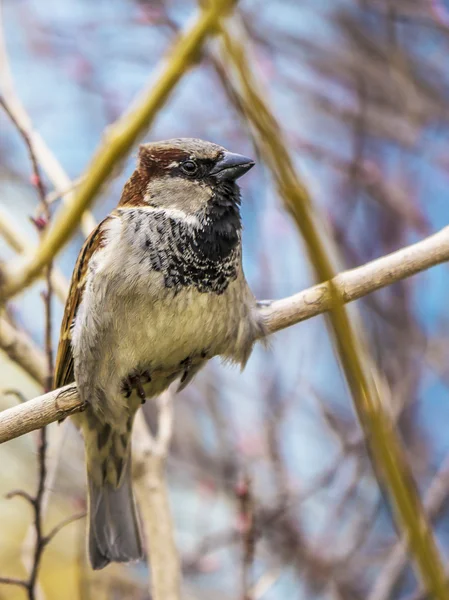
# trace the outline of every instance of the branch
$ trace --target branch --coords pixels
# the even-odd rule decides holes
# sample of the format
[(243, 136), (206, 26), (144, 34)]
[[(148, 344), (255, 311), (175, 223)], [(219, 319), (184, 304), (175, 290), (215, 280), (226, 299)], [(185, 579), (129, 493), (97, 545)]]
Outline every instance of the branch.
[(27, 589), (28, 585), (27, 581), (20, 579), (16, 578), (4, 577), (0, 577), (0, 584), (4, 584), (11, 585), (19, 586), (24, 588)]
[[(29, 600), (34, 600), (42, 595), (38, 585), (38, 577), (44, 551), (51, 538), (45, 538), (43, 531), (43, 519), (47, 496), (46, 490), (47, 476), (47, 431), (44, 426), (39, 432), (38, 451), (38, 483), (36, 492), (31, 502), (34, 514), (33, 526), (29, 530), (33, 548), (31, 561), (25, 560), (25, 565), (28, 571), (27, 588), (27, 593)], [(16, 128), (28, 150), (32, 168), (34, 182), (38, 195), (43, 218), (40, 222), (36, 220), (35, 225), (42, 238), (50, 222), (51, 215), (39, 164), (32, 142), (28, 134), (16, 119), (5, 99), (0, 94), (0, 104)], [(53, 380), (52, 312), (53, 289), (52, 284), (52, 273), (53, 263), (49, 262), (45, 269), (46, 285), (46, 291), (43, 296), (45, 309), (45, 347), (47, 362), (47, 368), (44, 388), (48, 391), (51, 389)], [(25, 543), (25, 547), (29, 544)]]
[[(337, 289), (344, 302), (348, 303), (361, 298), (373, 292), (444, 262), (449, 261), (449, 226), (421, 241), (358, 267), (338, 274), (332, 281), (333, 286)], [(275, 301), (262, 303), (261, 310), (265, 317), (269, 335), (273, 333), (330, 310), (332, 302), (328, 281), (307, 289), (293, 296)]]
[[(3, 31), (2, 5), (0, 4), (0, 88), (9, 106), (14, 119), (22, 130), (26, 133), (32, 144), (38, 161), (49, 179), (57, 190), (66, 190), (72, 188), (72, 183), (70, 179), (39, 133), (34, 130), (30, 117), (24, 108), (15, 90), (9, 65), (9, 61), (4, 38)], [(90, 212), (85, 211), (81, 218), (81, 228), (86, 238), (95, 226), (95, 220)], [(73, 194), (69, 193), (63, 195), (63, 201), (68, 204), (71, 204), (73, 200)]]
[(244, 115), (251, 127), (254, 141), (263, 160), (269, 167), (278, 190), (304, 241), (317, 281), (330, 281), (328, 288), (332, 302), (329, 314), (329, 322), (338, 355), (371, 456), (371, 461), (379, 481), (384, 483), (391, 502), (395, 518), (408, 540), (415, 567), (428, 591), (440, 600), (447, 599), (447, 587), (445, 571), (430, 525), (427, 520), (412, 472), (407, 460), (402, 441), (396, 432), (386, 405), (386, 387), (378, 373), (369, 354), (362, 327), (356, 325), (357, 315), (351, 320), (344, 306), (344, 301), (338, 288), (333, 284), (334, 274), (333, 264), (322, 233), (322, 219), (318, 219), (317, 211), (306, 188), (296, 170), (293, 159), (289, 154), (287, 141), (267, 101), (269, 94), (258, 78), (256, 62), (250, 60), (245, 28), (241, 20), (234, 15), (221, 30), (220, 41), (225, 59), (230, 67), (230, 78), (235, 80), (234, 88)]
[(95, 196), (122, 159), (126, 156), (139, 136), (145, 132), (153, 121), (156, 115), (186, 71), (195, 61), (207, 36), (215, 31), (220, 18), (233, 6), (235, 0), (216, 0), (209, 7), (201, 11), (199, 15), (178, 39), (172, 48), (168, 61), (148, 87), (134, 102), (128, 112), (108, 128), (99, 147), (79, 185), (75, 190), (73, 200), (69, 205), (63, 206), (57, 214), (53, 224), (33, 255), (21, 265), (10, 265), (3, 274), (0, 290), (0, 300), (5, 300), (13, 296), (32, 283), (41, 273), (45, 266), (49, 264), (74, 232), (84, 212), (89, 206)]
[(39, 429), (55, 421), (61, 420), (73, 414), (82, 410), (83, 406), (80, 402), (77, 390), (75, 384), (70, 384), (64, 387), (35, 398), (25, 403), (13, 407), (0, 412), (0, 443), (28, 433), (34, 430)]
[[(408, 546), (405, 539), (398, 540), (389, 552), (385, 563), (376, 579), (374, 586), (368, 596), (367, 600), (387, 600), (393, 597), (395, 587), (404, 571), (407, 566), (408, 558), (407, 554)], [(435, 519), (447, 500), (449, 489), (449, 456), (445, 461), (432, 481), (425, 496), (424, 505), (429, 518)]]
[(17, 329), (10, 324), (5, 317), (0, 316), (0, 349), (4, 351), (9, 358), (21, 366), (35, 381), (44, 387), (47, 368), (46, 363), (46, 356), (39, 347), (35, 345), (26, 333)]
[[(19, 254), (30, 255), (36, 252), (34, 245), (29, 242), (27, 237), (17, 226), (11, 219), (6, 211), (5, 212), (0, 205), (0, 234), (9, 246)], [(52, 286), (56, 294), (62, 303), (65, 303), (68, 293), (69, 286), (67, 280), (57, 268), (53, 267), (52, 274)]]
[(45, 546), (48, 545), (59, 532), (68, 525), (81, 519), (85, 517), (87, 513), (83, 512), (78, 514), (72, 515), (64, 519), (53, 528), (48, 534), (43, 537), (43, 542)]
[(172, 393), (169, 389), (161, 397), (159, 408), (157, 437), (153, 437), (147, 425), (142, 410), (137, 413), (133, 430), (133, 474), (147, 546), (148, 565), (151, 573), (151, 597), (155, 600), (180, 600), (181, 572), (179, 558), (174, 538), (174, 529), (165, 477), (165, 463), (171, 437), (172, 409)]
[[(350, 302), (443, 262), (449, 259), (449, 226), (439, 232), (417, 243), (404, 248), (354, 269), (340, 273), (333, 279), (333, 284), (342, 295), (344, 302)], [(82, 410), (75, 384), (70, 384), (29, 401), (0, 412), (0, 443), (20, 436)], [(328, 282), (311, 287), (290, 297), (275, 301), (262, 301), (260, 310), (265, 317), (269, 335), (330, 310), (332, 304)], [(45, 359), (42, 355), (39, 360), (40, 368), (34, 368), (34, 354), (39, 352), (24, 335), (20, 352), (14, 352), (14, 360), (28, 372), (34, 372), (37, 380), (42, 382), (42, 375), (45, 371)], [(0, 319), (0, 348), (5, 348), (4, 344), (9, 338), (5, 329), (5, 323), (14, 336), (15, 330), (5, 321)]]

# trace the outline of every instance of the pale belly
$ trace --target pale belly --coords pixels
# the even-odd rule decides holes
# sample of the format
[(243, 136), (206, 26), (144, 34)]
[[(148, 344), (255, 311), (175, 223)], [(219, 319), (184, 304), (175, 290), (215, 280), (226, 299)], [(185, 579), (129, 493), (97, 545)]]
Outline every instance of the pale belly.
[(175, 296), (170, 289), (163, 293), (159, 301), (148, 300), (143, 296), (137, 296), (123, 300), (111, 309), (114, 313), (111, 326), (105, 334), (103, 347), (105, 352), (99, 364), (98, 383), (107, 387), (111, 384), (111, 379), (123, 381), (136, 372), (147, 372), (150, 380), (145, 383), (145, 393), (149, 397), (159, 394), (176, 378), (186, 376), (188, 370), (216, 355), (221, 355), (238, 360), (242, 302), (236, 303), (232, 300), (239, 291), (236, 286), (231, 286), (228, 292), (222, 295), (201, 293), (194, 289), (184, 290)]

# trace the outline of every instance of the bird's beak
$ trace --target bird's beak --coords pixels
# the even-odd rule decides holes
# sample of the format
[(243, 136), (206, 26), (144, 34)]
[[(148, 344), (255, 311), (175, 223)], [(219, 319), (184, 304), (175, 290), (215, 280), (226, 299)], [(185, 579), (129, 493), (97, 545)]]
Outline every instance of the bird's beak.
[(219, 180), (234, 181), (243, 175), (253, 167), (256, 163), (251, 159), (241, 155), (228, 152), (224, 152), (222, 156), (210, 172), (215, 178)]

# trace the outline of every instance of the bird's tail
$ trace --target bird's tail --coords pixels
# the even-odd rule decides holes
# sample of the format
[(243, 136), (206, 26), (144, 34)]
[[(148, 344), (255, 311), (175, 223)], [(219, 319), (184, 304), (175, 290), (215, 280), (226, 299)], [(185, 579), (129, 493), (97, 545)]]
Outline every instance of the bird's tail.
[[(131, 458), (129, 453), (127, 459), (122, 468), (118, 485), (116, 486), (105, 478), (99, 485), (92, 475), (88, 475), (89, 511), (89, 551), (90, 561), (93, 569), (102, 569), (111, 562), (127, 562), (142, 559), (142, 548), (138, 522), (131, 482)], [(112, 460), (111, 456), (105, 460)]]

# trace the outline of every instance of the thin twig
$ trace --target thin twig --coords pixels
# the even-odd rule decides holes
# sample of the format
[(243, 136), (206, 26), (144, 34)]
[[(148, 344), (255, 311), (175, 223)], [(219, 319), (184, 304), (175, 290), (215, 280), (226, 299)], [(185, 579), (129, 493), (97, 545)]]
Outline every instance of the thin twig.
[(23, 490), (12, 490), (5, 495), (6, 499), (12, 499), (17, 497), (21, 497), (33, 506), (36, 499), (27, 492)]
[[(34, 512), (34, 547), (33, 558), (31, 563), (27, 589), (29, 600), (36, 600), (36, 585), (42, 556), (46, 543), (43, 533), (43, 502), (47, 472), (47, 431), (44, 426), (40, 432), (38, 446), (38, 462), (39, 466), (38, 483), (36, 494), (32, 501)], [(50, 209), (46, 199), (46, 192), (39, 166), (30, 137), (17, 120), (4, 98), (0, 95), (0, 104), (14, 125), (27, 147), (33, 171), (33, 182), (38, 192), (42, 212), (45, 218), (40, 222), (35, 225), (42, 237), (51, 219)], [(53, 378), (52, 316), (52, 262), (50, 261), (45, 267), (46, 290), (44, 294), (45, 320), (45, 349), (47, 360), (47, 374), (45, 388), (47, 392), (51, 390)]]
[[(5, 99), (0, 94), (0, 105), (11, 120), (27, 147), (32, 166), (33, 174), (33, 182), (37, 189), (40, 201), (42, 213), (46, 216), (44, 223), (37, 226), (40, 234), (44, 233), (50, 222), (51, 216), (49, 206), (46, 197), (46, 193), (40, 169), (32, 143), (27, 131), (19, 123)], [(53, 290), (52, 285), (52, 262), (49, 262), (46, 268), (46, 274), (45, 276), (47, 288), (44, 298), (45, 306), (45, 344), (47, 359), (48, 374), (47, 378), (46, 391), (50, 391), (53, 379), (53, 360), (52, 337), (52, 310), (51, 312)]]
[(24, 394), (19, 390), (13, 389), (6, 389), (4, 390), (0, 390), (0, 395), (7, 396), (12, 396), (16, 398), (19, 402), (23, 403), (27, 401), (28, 400)]
[(28, 585), (28, 582), (24, 580), (16, 578), (2, 577), (0, 577), (0, 584), (5, 584), (18, 586), (23, 587), (27, 589)]
[(84, 512), (70, 516), (63, 520), (51, 530), (48, 534), (44, 536), (43, 541), (44, 545), (49, 544), (56, 535), (64, 528), (68, 525), (81, 519), (85, 517), (86, 513)]
[(236, 495), (238, 502), (239, 511), (238, 515), (239, 521), (239, 526), (242, 548), (241, 582), (242, 590), (242, 600), (254, 600), (251, 591), (252, 569), (254, 560), (256, 539), (255, 514), (254, 499), (251, 478), (246, 474), (241, 483), (237, 484)]
[[(0, 1), (0, 89), (10, 108), (15, 120), (26, 133), (33, 145), (34, 151), (40, 165), (55, 188), (59, 190), (67, 190), (71, 185), (71, 181), (64, 169), (40, 135), (34, 128), (30, 118), (16, 92), (13, 81), (4, 36), (3, 13), (2, 14), (3, 4)], [(81, 228), (86, 238), (96, 225), (94, 217), (89, 211), (85, 211), (81, 218)], [(63, 195), (63, 201), (69, 204), (73, 201), (73, 193), (68, 193)]]

